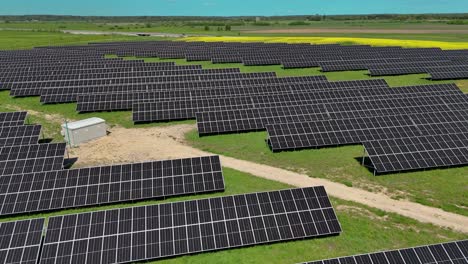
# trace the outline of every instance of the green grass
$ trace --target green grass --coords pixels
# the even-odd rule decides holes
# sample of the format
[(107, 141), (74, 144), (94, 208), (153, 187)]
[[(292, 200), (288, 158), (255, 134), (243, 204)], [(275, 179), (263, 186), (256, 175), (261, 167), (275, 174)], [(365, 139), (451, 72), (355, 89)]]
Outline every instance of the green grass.
[[(242, 248), (180, 257), (160, 261), (156, 263), (295, 263), (303, 261), (333, 257), (389, 249), (413, 246), (462, 239), (464, 235), (448, 230), (415, 221), (395, 214), (391, 214), (354, 203), (332, 198), (332, 202), (343, 229), (343, 233), (337, 236), (315, 239), (308, 239)], [(47, 218), (52, 216), (126, 207), (147, 205), (211, 197), (283, 189), (291, 187), (287, 185), (255, 177), (235, 170), (224, 168), (224, 172), (226, 188), (225, 192), (221, 192), (202, 195), (194, 195), (167, 199), (163, 201), (154, 200), (80, 209), (63, 210), (57, 212), (42, 214), (33, 214), (17, 217), (2, 218), (0, 221), (5, 221), (43, 217)]]

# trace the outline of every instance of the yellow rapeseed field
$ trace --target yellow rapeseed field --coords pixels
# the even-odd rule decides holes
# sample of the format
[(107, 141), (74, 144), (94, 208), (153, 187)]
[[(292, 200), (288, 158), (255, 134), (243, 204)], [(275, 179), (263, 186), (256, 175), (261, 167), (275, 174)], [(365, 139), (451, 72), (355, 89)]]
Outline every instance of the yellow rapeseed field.
[(370, 38), (333, 37), (255, 37), (241, 37), (223, 36), (221, 37), (211, 36), (209, 37), (188, 37), (184, 39), (187, 41), (198, 41), (213, 42), (217, 41), (232, 42), (257, 42), (280, 43), (300, 43), (323, 44), (339, 43), (344, 44), (359, 44), (377, 46), (399, 46), (411, 48), (423, 48), (438, 47), (442, 49), (468, 49), (468, 42), (447, 42), (437, 41), (415, 40), (386, 39)]

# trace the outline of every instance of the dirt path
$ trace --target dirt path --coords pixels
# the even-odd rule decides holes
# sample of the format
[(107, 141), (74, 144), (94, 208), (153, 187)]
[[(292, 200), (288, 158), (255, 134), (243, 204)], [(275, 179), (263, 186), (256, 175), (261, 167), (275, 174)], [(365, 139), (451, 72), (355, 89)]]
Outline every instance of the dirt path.
[(284, 29), (273, 29), (251, 30), (246, 30), (242, 32), (249, 33), (256, 33), (273, 34), (277, 33), (296, 34), (302, 34), (335, 33), (366, 33), (393, 34), (468, 34), (468, 30), (464, 29), (360, 29), (338, 28), (288, 28)]
[[(184, 144), (184, 134), (196, 127), (192, 125), (179, 125), (164, 127), (131, 129), (113, 128), (109, 136), (85, 144), (71, 151), (71, 155), (79, 158), (76, 165), (80, 166), (141, 161), (159, 159), (190, 157), (210, 154)], [(260, 177), (281, 182), (300, 187), (319, 185), (324, 185), (330, 195), (345, 200), (357, 202), (372, 207), (406, 216), (420, 221), (468, 233), (468, 217), (446, 212), (440, 209), (406, 201), (394, 200), (383, 194), (373, 193), (360, 189), (347, 186), (324, 179), (312, 178), (306, 175), (297, 173), (274, 167), (228, 157), (221, 156), (223, 166), (231, 168)]]

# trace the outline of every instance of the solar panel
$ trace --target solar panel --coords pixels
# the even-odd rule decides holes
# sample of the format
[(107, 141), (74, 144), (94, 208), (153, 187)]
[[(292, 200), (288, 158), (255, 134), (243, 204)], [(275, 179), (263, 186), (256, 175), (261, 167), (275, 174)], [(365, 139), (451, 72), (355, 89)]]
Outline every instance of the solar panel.
[(178, 70), (178, 69), (163, 71), (159, 71), (154, 68), (117, 68), (118, 71), (103, 69), (98, 70), (100, 71), (88, 72), (79, 72), (72, 74), (62, 74), (58, 73), (52, 74), (39, 74), (23, 76), (17, 76), (13, 78), (2, 78), (4, 80), (2, 84), (9, 88), (19, 84), (29, 83), (34, 82), (34, 83), (55, 81), (76, 80), (93, 80), (104, 79), (140, 77), (163, 76), (176, 76), (199, 75), (215, 74), (226, 73), (224, 74), (233, 73), (240, 73), (240, 68), (210, 69), (196, 69)]
[(0, 127), (7, 126), (20, 126), (24, 125), (25, 120), (27, 115), (27, 112), (0, 112)]
[(326, 82), (326, 79), (321, 76), (310, 76), (306, 78), (302, 77), (294, 77), (288, 78), (288, 84), (270, 84), (240, 87), (232, 87), (204, 89), (165, 90), (157, 90), (141, 92), (101, 93), (79, 95), (77, 98), (77, 111), (82, 112), (114, 110), (131, 110), (133, 103), (148, 101), (160, 101), (190, 99), (202, 99), (237, 96), (243, 96), (257, 94), (262, 94), (285, 93), (300, 90), (309, 90), (314, 88), (308, 85), (313, 82)]
[(360, 264), (364, 263), (385, 264), (400, 263), (423, 264), (448, 263), (459, 264), (468, 263), (468, 240), (460, 240), (451, 242), (436, 244), (415, 247), (402, 249), (384, 251), (337, 258), (308, 262), (302, 264)]
[[(256, 95), (233, 97), (224, 97), (203, 99), (197, 98), (191, 100), (163, 101), (137, 103), (133, 104), (133, 122), (140, 122), (178, 120), (195, 118), (195, 114), (198, 112), (217, 111), (266, 107), (293, 105), (305, 104), (313, 98), (313, 96), (304, 91), (301, 93), (288, 93), (276, 94)], [(356, 81), (323, 83), (323, 82), (307, 84), (311, 90), (329, 88), (333, 87), (337, 89), (344, 89), (345, 87), (357, 89), (364, 89), (379, 83), (383, 86), (374, 86), (377, 87), (387, 86), (385, 81), (381, 82), (378, 79), (377, 82)]]
[(44, 217), (39, 219), (32, 219), (10, 222), (4, 222), (0, 223), (0, 263), (9, 264), (36, 264), (39, 258), (42, 239), (42, 234), (44, 226)]
[[(115, 78), (99, 79), (84, 79), (60, 80), (56, 81), (54, 80), (42, 82), (11, 83), (11, 91), (12, 89), (11, 95), (16, 96), (35, 95), (39, 95), (42, 89), (49, 88), (47, 89), (54, 88), (62, 90), (69, 90), (70, 87), (80, 86), (82, 87), (91, 86), (140, 83), (144, 84), (153, 83), (184, 82), (218, 80), (240, 79), (244, 79), (256, 77), (276, 77), (276, 73), (272, 72), (246, 73), (231, 72), (233, 73), (197, 74), (193, 75), (157, 76), (143, 76)], [(23, 92), (19, 90), (27, 90)]]
[(351, 119), (346, 119), (311, 121), (299, 123), (275, 124), (266, 126), (269, 137), (268, 141), (273, 151), (316, 147), (331, 146), (362, 143), (366, 141), (397, 138), (414, 137), (425, 135), (440, 135), (458, 133), (463, 133), (468, 131), (468, 123), (466, 111), (451, 111), (449, 112), (419, 113), (415, 114), (390, 116), (364, 117)]
[[(221, 111), (202, 112), (196, 113), (197, 124), (199, 135), (203, 135), (234, 132), (263, 130), (267, 124), (300, 122), (331, 119), (338, 119), (397, 114), (403, 113), (450, 110), (454, 105), (445, 103), (442, 95), (463, 95), (456, 85), (431, 85), (427, 86), (411, 86), (388, 89), (388, 88), (353, 89), (316, 91), (305, 94), (297, 94), (298, 100), (304, 100), (285, 106), (240, 109)], [(408, 97), (417, 99), (408, 104), (404, 104)], [(421, 100), (425, 97), (432, 97), (436, 100)], [(392, 102), (396, 100), (398, 103)]]
[(203, 157), (158, 161), (76, 169), (32, 173), (15, 175), (5, 175), (0, 177), (0, 215), (8, 215), (87, 206), (164, 197), (189, 194), (219, 191), (224, 190), (224, 181), (220, 161), (218, 156)]
[(59, 170), (63, 168), (64, 157), (65, 153), (66, 143), (53, 143), (49, 144), (36, 144), (30, 145), (10, 146), (0, 147), (0, 175), (19, 174), (55, 170)]
[(52, 217), (49, 220), (43, 251), (41, 255), (40, 263), (124, 263), (169, 257), (187, 254), (289, 240), (340, 234), (341, 228), (324, 187), (313, 187), (228, 196), (163, 204)]
[(21, 145), (38, 144), (39, 137), (41, 130), (41, 125), (24, 125), (22, 126), (18, 126), (0, 127), (0, 147), (4, 146)]
[(365, 148), (376, 172), (381, 173), (439, 167), (463, 165), (468, 164), (468, 133), (462, 133), (460, 134), (431, 135), (408, 138), (389, 139), (374, 141), (362, 142)]

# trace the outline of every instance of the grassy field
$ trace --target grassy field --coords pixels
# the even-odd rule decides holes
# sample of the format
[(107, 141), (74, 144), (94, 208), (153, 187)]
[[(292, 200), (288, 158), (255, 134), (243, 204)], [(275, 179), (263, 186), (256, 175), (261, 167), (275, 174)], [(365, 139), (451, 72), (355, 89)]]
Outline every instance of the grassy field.
[[(430, 243), (435, 243), (465, 238), (464, 235), (427, 224), (423, 224), (407, 218), (366, 207), (358, 204), (337, 199), (331, 199), (344, 231), (340, 236), (316, 239), (309, 239), (264, 245), (180, 257), (160, 261), (156, 263), (295, 263), (310, 260), (389, 249), (413, 246)], [(290, 188), (290, 186), (280, 183), (259, 178), (233, 170), (224, 168), (226, 188), (225, 192), (172, 198), (162, 201), (155, 200), (79, 209), (64, 210), (56, 212), (43, 214), (32, 214), (19, 217), (2, 218), (0, 221), (6, 221), (40, 217), (47, 217), (116, 208), (121, 208), (211, 197)]]
[[(193, 132), (187, 135), (188, 141), (196, 147), (213, 152), (257, 162), (272, 165), (307, 174), (313, 177), (325, 178), (348, 185), (376, 192), (383, 192), (397, 199), (406, 199), (468, 216), (468, 198), (467, 193), (468, 171), (466, 167), (405, 173), (374, 177), (370, 171), (360, 165), (358, 158), (362, 156), (364, 149), (360, 146), (351, 146), (291, 152), (272, 153), (265, 144), (266, 132), (213, 136), (200, 138)], [(303, 240), (208, 253), (163, 260), (157, 263), (256, 263), (263, 262), (276, 263), (291, 263), (396, 248), (406, 247), (466, 238), (465, 235), (371, 208), (358, 204), (337, 199), (332, 199), (344, 231), (339, 237)], [(111, 125), (134, 127), (130, 111), (78, 114), (75, 110), (77, 104), (41, 105), (38, 97), (20, 98), (11, 98), (7, 90), (0, 93), (0, 111), (30, 110), (29, 123), (41, 123), (44, 127), (44, 136), (59, 141), (64, 140), (60, 134), (60, 125), (65, 119), (74, 120), (95, 116), (103, 118)], [(44, 214), (33, 214), (16, 217), (1, 218), (0, 221), (5, 221), (36, 217), (45, 217), (114, 208), (119, 208), (242, 193), (282, 189), (289, 186), (225, 168), (226, 192), (173, 198), (162, 201), (155, 200), (79, 209), (73, 209)], [(39, 45), (60, 44), (82, 44), (88, 41), (96, 41), (138, 39), (131, 37), (101, 36), (80, 36), (54, 32), (8, 31), (0, 31), (0, 49), (28, 48)], [(195, 62), (206, 68), (240, 67), (243, 72), (274, 71), (280, 76), (322, 75), (317, 68), (284, 70), (279, 66), (246, 67), (239, 64), (212, 64), (208, 62)], [(408, 75), (384, 78), (392, 86), (436, 83), (425, 79), (426, 75)], [(331, 80), (370, 79), (363, 71), (324, 73)], [(190, 120), (181, 122), (155, 123), (136, 126), (143, 127), (191, 123), (196, 121)], [(468, 93), (468, 79), (455, 82)], [(174, 60), (179, 64), (193, 64), (182, 60)], [(147, 59), (147, 61), (157, 61), (160, 59)]]

